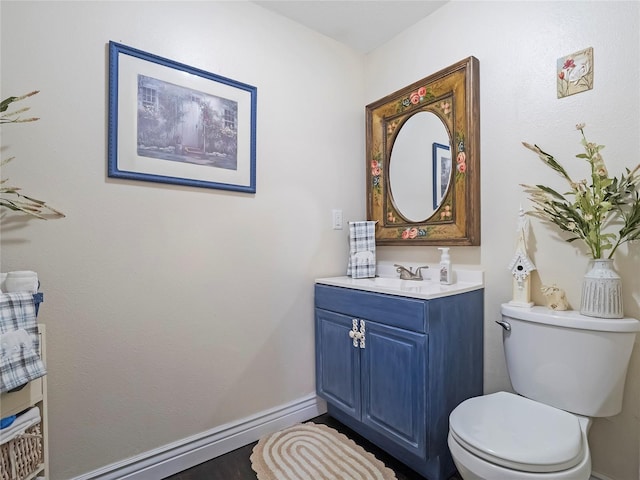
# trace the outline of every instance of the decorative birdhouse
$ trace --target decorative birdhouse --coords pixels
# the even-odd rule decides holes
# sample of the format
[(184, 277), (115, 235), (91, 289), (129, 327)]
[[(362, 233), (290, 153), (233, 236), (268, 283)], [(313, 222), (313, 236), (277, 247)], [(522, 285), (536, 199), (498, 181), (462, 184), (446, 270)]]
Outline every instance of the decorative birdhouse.
[(522, 307), (532, 307), (530, 282), (531, 278), (530, 275), (536, 268), (528, 255), (526, 245), (526, 237), (528, 233), (528, 221), (521, 206), (519, 213), (519, 218), (517, 232), (517, 240), (515, 254), (508, 267), (512, 274), (513, 278), (513, 297), (509, 304)]

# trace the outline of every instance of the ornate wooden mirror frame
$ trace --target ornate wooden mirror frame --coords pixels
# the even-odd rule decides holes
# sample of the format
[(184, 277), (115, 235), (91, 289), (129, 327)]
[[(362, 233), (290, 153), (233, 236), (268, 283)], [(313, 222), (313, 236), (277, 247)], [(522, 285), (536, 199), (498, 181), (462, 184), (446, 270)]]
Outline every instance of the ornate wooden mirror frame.
[[(479, 61), (474, 57), (469, 57), (457, 63), (366, 106), (367, 219), (376, 221), (376, 243), (380, 245), (480, 245), (480, 170), (479, 109)], [(451, 147), (451, 177), (448, 188), (432, 215), (422, 221), (414, 222), (405, 217), (398, 208), (391, 192), (389, 177), (389, 165), (395, 140), (403, 125), (417, 112), (432, 112), (442, 121), (448, 133)]]

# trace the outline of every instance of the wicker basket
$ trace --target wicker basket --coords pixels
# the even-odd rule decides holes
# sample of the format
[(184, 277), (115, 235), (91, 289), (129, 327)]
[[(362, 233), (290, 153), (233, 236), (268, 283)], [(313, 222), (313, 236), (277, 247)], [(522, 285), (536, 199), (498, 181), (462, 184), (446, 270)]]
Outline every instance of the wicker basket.
[(23, 480), (35, 473), (44, 462), (43, 453), (43, 442), (40, 423), (26, 429), (25, 433), (10, 441), (0, 446), (0, 480)]

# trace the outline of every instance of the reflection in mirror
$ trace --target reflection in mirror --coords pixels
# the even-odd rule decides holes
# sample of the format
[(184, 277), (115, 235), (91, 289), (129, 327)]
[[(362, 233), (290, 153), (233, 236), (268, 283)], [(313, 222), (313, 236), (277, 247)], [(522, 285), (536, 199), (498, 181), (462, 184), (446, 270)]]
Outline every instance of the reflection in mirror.
[(433, 163), (433, 210), (438, 209), (448, 189), (450, 183), (452, 172), (452, 162), (451, 153), (452, 149), (451, 145), (446, 145), (438, 143), (433, 143), (432, 148), (432, 155), (431, 160)]
[(456, 63), (366, 106), (367, 219), (376, 222), (376, 244), (381, 245), (480, 245), (480, 134), (478, 60), (472, 56)]
[[(396, 208), (400, 215), (413, 222), (427, 221), (438, 207), (448, 187), (451, 171), (450, 167), (449, 136), (444, 124), (434, 113), (423, 111), (410, 116), (399, 130), (393, 144), (389, 164), (389, 175), (390, 191)], [(448, 158), (449, 169), (446, 164)]]

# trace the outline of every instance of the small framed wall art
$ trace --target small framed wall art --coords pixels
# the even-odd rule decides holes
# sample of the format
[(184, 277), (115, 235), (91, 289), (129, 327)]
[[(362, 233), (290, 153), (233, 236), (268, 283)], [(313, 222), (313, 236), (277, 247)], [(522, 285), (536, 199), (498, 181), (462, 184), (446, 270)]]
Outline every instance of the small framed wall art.
[(557, 61), (556, 71), (557, 87), (557, 98), (561, 98), (592, 89), (594, 81), (593, 48), (588, 48), (560, 58)]

